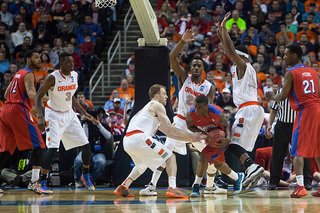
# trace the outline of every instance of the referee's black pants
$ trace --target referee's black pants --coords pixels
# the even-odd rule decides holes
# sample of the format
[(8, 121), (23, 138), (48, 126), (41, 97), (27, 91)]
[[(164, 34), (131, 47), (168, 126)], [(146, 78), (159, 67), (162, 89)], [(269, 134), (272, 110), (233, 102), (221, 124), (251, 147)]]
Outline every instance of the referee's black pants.
[[(293, 124), (289, 123), (285, 123), (278, 121), (277, 122), (274, 128), (273, 144), (273, 148), (271, 160), (270, 165), (270, 184), (273, 184), (278, 185), (279, 182), (281, 177), (284, 159), (288, 150), (288, 146), (291, 141), (292, 136)], [(304, 159), (304, 167), (303, 171), (304, 175), (304, 180), (305, 184), (311, 184), (312, 180), (310, 165), (310, 160), (308, 159)]]

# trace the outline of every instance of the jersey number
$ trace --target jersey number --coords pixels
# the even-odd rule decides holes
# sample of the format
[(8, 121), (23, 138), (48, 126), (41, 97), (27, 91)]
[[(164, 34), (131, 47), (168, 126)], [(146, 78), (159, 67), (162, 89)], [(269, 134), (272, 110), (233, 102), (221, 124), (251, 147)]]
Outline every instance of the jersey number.
[(14, 94), (16, 93), (16, 89), (18, 82), (17, 81), (13, 81), (12, 84), (10, 92)]
[(64, 100), (69, 101), (71, 100), (71, 92), (67, 92), (66, 95), (66, 99)]
[[(311, 79), (309, 84), (309, 81), (308, 80), (304, 80), (303, 82), (303, 86), (305, 86), (304, 89), (304, 93), (306, 94), (315, 93), (315, 87), (313, 79), (312, 81)], [(310, 85), (311, 83), (311, 88), (310, 90)]]

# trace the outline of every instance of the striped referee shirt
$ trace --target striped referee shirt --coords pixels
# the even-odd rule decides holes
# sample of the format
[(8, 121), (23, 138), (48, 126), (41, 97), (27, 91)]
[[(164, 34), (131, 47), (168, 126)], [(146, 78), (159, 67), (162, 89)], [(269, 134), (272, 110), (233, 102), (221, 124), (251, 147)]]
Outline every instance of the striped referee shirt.
[[(295, 115), (296, 117), (297, 112), (291, 109), (288, 97), (286, 100), (279, 102), (275, 102), (275, 100), (270, 108), (276, 111), (277, 111), (278, 121), (285, 123), (294, 123)], [(281, 92), (282, 88), (279, 90), (278, 90), (277, 94)]]

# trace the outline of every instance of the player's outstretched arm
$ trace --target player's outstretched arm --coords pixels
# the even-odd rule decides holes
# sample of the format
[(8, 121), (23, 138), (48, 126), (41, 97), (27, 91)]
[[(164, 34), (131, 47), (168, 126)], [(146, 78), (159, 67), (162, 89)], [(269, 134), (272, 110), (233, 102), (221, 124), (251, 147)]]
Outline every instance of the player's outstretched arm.
[(219, 27), (218, 34), (219, 36), (219, 33), (222, 39), (222, 43), (224, 47), (225, 52), (232, 61), (237, 65), (238, 69), (238, 76), (240, 80), (244, 75), (246, 70), (246, 62), (237, 54), (235, 50), (234, 45), (230, 37), (226, 28), (226, 23), (229, 18), (231, 14), (229, 11), (225, 16)]
[(157, 116), (160, 121), (160, 125), (159, 130), (166, 134), (169, 137), (180, 141), (193, 142), (197, 142), (201, 140), (202, 139), (206, 138), (206, 136), (200, 133), (191, 133), (183, 131), (171, 125), (171, 123), (166, 113), (165, 109), (163, 105), (159, 103), (154, 103), (154, 104), (150, 106), (149, 111), (153, 112), (151, 113)]
[(187, 77), (187, 75), (184, 68), (179, 64), (178, 58), (179, 54), (185, 43), (187, 43), (193, 40), (192, 38), (193, 34), (193, 31), (190, 29), (188, 29), (184, 34), (182, 37), (182, 38), (170, 53), (169, 55), (170, 59), (171, 68), (172, 68), (175, 74), (179, 80), (182, 84), (180, 85), (182, 85)]
[(46, 123), (43, 113), (42, 106), (42, 100), (41, 100), (46, 94), (51, 87), (55, 85), (55, 77), (52, 75), (48, 75), (45, 80), (43, 84), (40, 87), (38, 91), (35, 96), (35, 100), (34, 103), (38, 116), (38, 126), (41, 131), (45, 131)]
[(230, 129), (229, 125), (225, 116), (222, 112), (219, 117), (219, 123), (224, 127), (225, 131), (225, 138), (220, 138), (217, 140), (216, 147), (222, 148), (226, 146), (230, 143), (231, 139), (230, 141), (231, 136)]
[(83, 108), (76, 99), (74, 95), (72, 98), (72, 106), (74, 107), (83, 115), (89, 120), (95, 124), (98, 125), (100, 122), (91, 115), (84, 110)]
[(265, 98), (269, 100), (273, 100), (277, 102), (283, 101), (287, 98), (288, 98), (290, 92), (293, 87), (293, 76), (291, 72), (286, 72), (285, 76), (285, 80), (281, 93), (279, 93), (275, 95), (274, 94), (273, 92), (267, 92), (265, 96)]

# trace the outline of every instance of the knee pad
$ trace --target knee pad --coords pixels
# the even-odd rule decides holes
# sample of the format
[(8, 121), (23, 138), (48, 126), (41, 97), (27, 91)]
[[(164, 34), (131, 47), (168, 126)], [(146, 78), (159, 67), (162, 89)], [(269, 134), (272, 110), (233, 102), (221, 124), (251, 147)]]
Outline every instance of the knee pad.
[(240, 158), (240, 156), (245, 153), (246, 153), (246, 150), (242, 147), (236, 144), (231, 144), (228, 146), (228, 150), (230, 150), (239, 160)]

